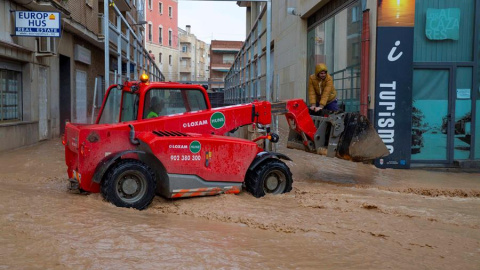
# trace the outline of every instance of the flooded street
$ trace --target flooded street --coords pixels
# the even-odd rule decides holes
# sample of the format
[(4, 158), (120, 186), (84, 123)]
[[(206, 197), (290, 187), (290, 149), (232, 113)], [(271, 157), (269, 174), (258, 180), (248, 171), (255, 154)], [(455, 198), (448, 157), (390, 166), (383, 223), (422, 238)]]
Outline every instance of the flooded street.
[(150, 207), (143, 211), (116, 207), (102, 199), (100, 194), (81, 195), (67, 192), (67, 177), (63, 146), (60, 140), (44, 142), (34, 146), (0, 154), (0, 269), (158, 269), (166, 267), (196, 269), (212, 268), (241, 269), (251, 268), (308, 269), (480, 269), (480, 173), (418, 170), (379, 170), (372, 165), (355, 163), (314, 155), (280, 146), (278, 151), (290, 156), (294, 162), (288, 162), (294, 177), (293, 189), (290, 193), (257, 199), (248, 193), (176, 200), (167, 200), (157, 196)]

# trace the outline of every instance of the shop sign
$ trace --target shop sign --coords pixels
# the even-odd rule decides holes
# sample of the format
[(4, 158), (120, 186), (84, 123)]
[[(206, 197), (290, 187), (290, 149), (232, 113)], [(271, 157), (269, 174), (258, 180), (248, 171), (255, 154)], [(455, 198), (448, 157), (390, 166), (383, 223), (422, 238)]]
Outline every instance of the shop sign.
[(29, 36), (52, 37), (60, 37), (60, 13), (56, 12), (44, 12), (22, 11), (15, 11), (15, 36)]
[(460, 8), (438, 9), (428, 8), (426, 14), (426, 25), (425, 32), (428, 39), (433, 40), (447, 40), (445, 39), (457, 40), (459, 39), (460, 19)]
[(77, 44), (76, 44), (74, 48), (74, 57), (75, 61), (77, 61), (90, 65), (91, 63), (91, 51)]
[[(376, 73), (375, 92), (374, 125), (380, 137), (391, 154), (375, 161), (375, 165), (380, 168), (409, 168), (410, 164), (412, 132), (411, 124), (412, 110), (413, 53), (414, 21), (414, 12), (411, 8), (415, 1), (411, 0), (395, 9), (391, 1), (383, 2), (378, 7), (377, 38)], [(402, 20), (397, 16), (398, 10), (402, 11)]]

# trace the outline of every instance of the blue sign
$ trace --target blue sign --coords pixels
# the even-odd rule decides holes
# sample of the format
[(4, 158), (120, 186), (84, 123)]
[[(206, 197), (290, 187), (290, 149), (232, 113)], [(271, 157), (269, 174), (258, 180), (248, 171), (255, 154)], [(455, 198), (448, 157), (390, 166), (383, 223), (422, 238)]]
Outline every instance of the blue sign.
[(460, 18), (460, 8), (438, 9), (428, 8), (426, 15), (426, 23), (425, 32), (428, 39), (433, 40), (444, 40), (446, 39), (459, 40)]
[(15, 11), (15, 36), (20, 36), (60, 37), (60, 12), (44, 12), (22, 11)]
[(376, 80), (375, 91), (375, 114), (374, 121), (376, 130), (390, 152), (389, 156), (375, 160), (375, 166), (382, 168), (410, 168), (412, 130), (411, 126), (412, 108), (413, 52), (413, 27), (377, 27), (377, 34)]

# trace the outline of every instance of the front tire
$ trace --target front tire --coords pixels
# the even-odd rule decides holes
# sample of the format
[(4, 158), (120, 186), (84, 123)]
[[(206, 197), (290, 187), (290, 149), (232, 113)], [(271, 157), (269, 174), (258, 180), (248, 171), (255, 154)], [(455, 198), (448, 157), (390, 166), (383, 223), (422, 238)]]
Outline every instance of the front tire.
[(145, 164), (137, 160), (122, 160), (113, 166), (102, 183), (101, 190), (103, 197), (108, 201), (119, 207), (134, 208), (141, 210), (149, 206), (155, 195), (156, 184), (154, 172)]
[(293, 182), (292, 175), (287, 165), (283, 162), (279, 160), (275, 159), (270, 159), (265, 161), (257, 167), (252, 171), (248, 170), (245, 182), (246, 188), (254, 197), (259, 198), (264, 196), (267, 194), (280, 194), (285, 193), (291, 191)]

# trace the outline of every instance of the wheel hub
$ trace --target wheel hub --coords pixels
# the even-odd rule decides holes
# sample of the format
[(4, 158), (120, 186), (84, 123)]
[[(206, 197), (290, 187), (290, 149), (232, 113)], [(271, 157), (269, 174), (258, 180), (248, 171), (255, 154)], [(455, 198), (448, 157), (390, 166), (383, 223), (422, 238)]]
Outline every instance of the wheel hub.
[(131, 195), (135, 193), (138, 189), (138, 184), (136, 180), (132, 178), (127, 178), (123, 180), (121, 187), (123, 191), (126, 195)]
[(265, 188), (270, 192), (274, 190), (278, 187), (279, 183), (279, 179), (274, 175), (271, 175), (266, 179), (265, 184)]

